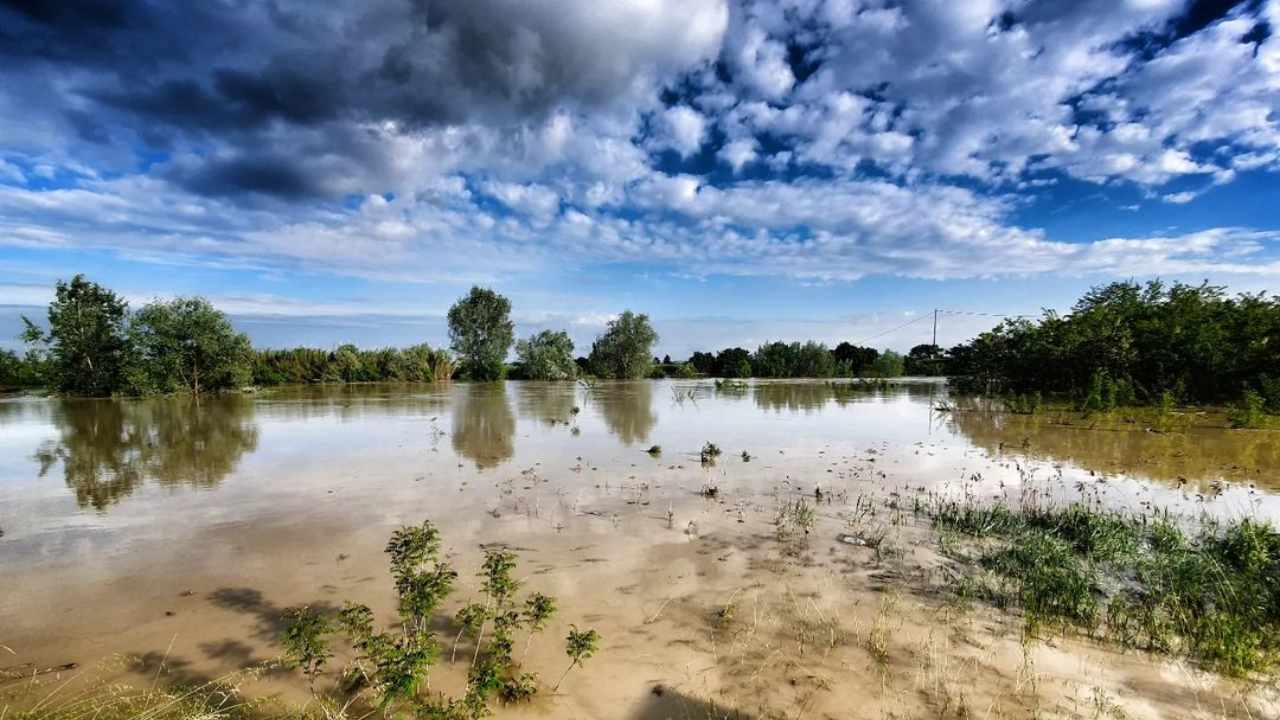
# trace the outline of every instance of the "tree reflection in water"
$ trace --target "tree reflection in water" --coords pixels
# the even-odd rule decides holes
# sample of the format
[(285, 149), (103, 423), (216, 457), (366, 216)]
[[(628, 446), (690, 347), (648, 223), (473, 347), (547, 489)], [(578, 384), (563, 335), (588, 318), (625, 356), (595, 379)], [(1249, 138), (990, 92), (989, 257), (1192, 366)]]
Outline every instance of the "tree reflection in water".
[(489, 383), (470, 383), (457, 386), (457, 393), (454, 398), (455, 405), (452, 415), (452, 446), (456, 453), (473, 461), (478, 469), (488, 469), (499, 465), (512, 457), (514, 452), (515, 417), (507, 400), (505, 384), (501, 382)]
[(652, 399), (657, 383), (642, 380), (604, 383), (592, 394), (592, 400), (596, 403), (609, 430), (625, 445), (645, 442), (659, 420), (652, 408)]
[(43, 446), (35, 454), (43, 478), (56, 465), (61, 464), (66, 485), (74, 492), (78, 505), (103, 511), (132, 492), (147, 478), (170, 487), (211, 488), (233, 471), (243, 455), (256, 449), (259, 431), (253, 420), (253, 399), (237, 394), (196, 399), (188, 397), (126, 401), (104, 400), (62, 400), (55, 409), (52, 420), (61, 437)]

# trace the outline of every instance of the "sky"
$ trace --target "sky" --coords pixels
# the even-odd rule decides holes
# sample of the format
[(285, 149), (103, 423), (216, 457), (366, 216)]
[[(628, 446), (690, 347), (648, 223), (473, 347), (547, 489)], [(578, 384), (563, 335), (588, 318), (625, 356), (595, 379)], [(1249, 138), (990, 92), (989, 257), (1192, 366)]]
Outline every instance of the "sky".
[(581, 351), (624, 308), (649, 314), (660, 335), (659, 355), (804, 338), (906, 349), (931, 340), (936, 307), (940, 345), (962, 341), (1005, 317), (1066, 308), (1091, 285), (1126, 279), (1207, 280), (1236, 292), (1280, 291), (1280, 0), (771, 0), (207, 0), (199, 3), (132, 0), (0, 0), (0, 347), (16, 347), (21, 315), (41, 316), (56, 280), (81, 273), (122, 293), (133, 305), (194, 293), (208, 298), (261, 346), (448, 343), (444, 314), (475, 283), (509, 296), (519, 337), (547, 328), (568, 330)]

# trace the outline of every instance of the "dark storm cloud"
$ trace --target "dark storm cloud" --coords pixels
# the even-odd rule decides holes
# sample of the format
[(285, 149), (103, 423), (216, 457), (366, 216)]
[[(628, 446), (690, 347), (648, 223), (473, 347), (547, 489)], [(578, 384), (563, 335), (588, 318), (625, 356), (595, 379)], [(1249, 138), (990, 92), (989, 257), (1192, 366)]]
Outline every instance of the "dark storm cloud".
[(256, 155), (252, 156), (210, 160), (202, 164), (188, 174), (175, 173), (172, 177), (188, 190), (201, 194), (219, 196), (246, 193), (263, 193), (285, 198), (299, 198), (326, 193), (325, 188), (317, 182), (313, 173), (308, 172), (304, 165), (293, 158), (277, 155)]
[[(29, 0), (0, 0), (1, 53), (11, 59), (7, 77), (20, 83), (25, 69), (71, 79), (68, 90), (53, 99), (64, 121), (84, 140), (99, 142), (131, 136), (134, 143), (167, 151), (185, 144), (203, 154), (212, 148), (248, 157), (270, 131), (272, 143), (288, 143), (280, 128), (322, 129), (328, 125), (391, 121), (404, 131), (457, 123), (495, 127), (533, 121), (558, 107), (598, 109), (631, 90), (638, 74), (649, 66), (668, 64), (675, 39), (637, 35), (620, 38), (617, 17), (585, 3), (513, 0), (385, 0), (318, 6), (308, 2), (153, 3), (142, 0), (36, 2)], [(237, 163), (208, 169), (210, 181), (188, 185), (216, 192), (232, 188), (293, 196), (320, 186), (297, 181), (302, 168), (282, 168), (284, 151), (266, 168)]]

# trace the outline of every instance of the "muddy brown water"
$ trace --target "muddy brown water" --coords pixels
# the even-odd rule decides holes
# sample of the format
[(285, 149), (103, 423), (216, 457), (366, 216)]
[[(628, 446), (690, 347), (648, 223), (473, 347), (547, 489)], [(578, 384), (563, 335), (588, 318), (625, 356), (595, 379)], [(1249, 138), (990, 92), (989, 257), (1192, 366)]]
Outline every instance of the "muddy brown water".
[[(382, 547), (392, 528), (429, 518), (440, 527), (468, 592), (483, 544), (501, 543), (518, 550), (524, 586), (558, 596), (562, 608), (546, 634), (533, 641), (529, 664), (553, 682), (565, 665), (560, 641), (570, 622), (599, 629), (604, 638), (600, 654), (570, 676), (560, 694), (503, 713), (543, 717), (905, 717), (966, 712), (972, 717), (1093, 716), (1113, 705), (1133, 717), (1243, 716), (1276, 709), (1274, 695), (1219, 680), (1179, 661), (1128, 653), (1066, 637), (1024, 646), (1006, 612), (956, 609), (936, 590), (940, 565), (926, 523), (883, 509), (937, 496), (1016, 499), (1031, 491), (1060, 503), (1082, 498), (1111, 507), (1280, 521), (1280, 433), (1216, 429), (1210, 417), (1170, 434), (1119, 421), (1106, 427), (1062, 417), (1016, 416), (960, 401), (953, 412), (936, 411), (948, 393), (939, 382), (903, 382), (879, 389), (819, 382), (759, 382), (720, 390), (708, 381), (641, 382), (327, 386), (202, 399), (80, 400), (12, 397), (0, 402), (0, 669), (79, 665), (59, 677), (86, 683), (102, 677), (186, 683), (221, 677), (276, 658), (282, 610), (295, 605), (337, 606), (347, 599), (368, 603), (388, 622), (395, 616)], [(865, 504), (873, 504), (896, 552), (882, 554), (837, 540)], [(808, 538), (778, 541), (773, 520), (783, 502), (820, 497), (817, 525)], [(296, 675), (273, 669), (246, 684), (247, 691), (304, 703), (306, 686)], [(709, 440), (724, 450), (713, 466), (700, 464), (698, 450)], [(461, 669), (445, 664), (435, 686), (457, 685)]]

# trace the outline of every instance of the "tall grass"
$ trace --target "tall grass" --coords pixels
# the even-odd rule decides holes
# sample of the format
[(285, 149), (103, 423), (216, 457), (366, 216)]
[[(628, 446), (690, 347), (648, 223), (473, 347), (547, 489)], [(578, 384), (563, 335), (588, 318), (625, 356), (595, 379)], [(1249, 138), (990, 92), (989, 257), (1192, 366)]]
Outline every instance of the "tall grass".
[(1071, 627), (1145, 650), (1188, 655), (1211, 669), (1239, 677), (1275, 669), (1280, 658), (1280, 533), (1265, 523), (1244, 519), (1219, 527), (1210, 524), (1191, 537), (1165, 517), (1104, 512), (1078, 503), (1064, 508), (982, 506), (972, 503), (941, 503), (933, 511), (934, 526), (975, 539), (976, 555), (953, 554), (973, 568), (955, 584), (960, 593), (1022, 608), (1029, 632), (1045, 626)]

